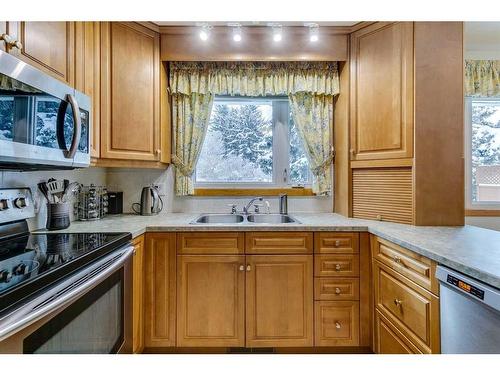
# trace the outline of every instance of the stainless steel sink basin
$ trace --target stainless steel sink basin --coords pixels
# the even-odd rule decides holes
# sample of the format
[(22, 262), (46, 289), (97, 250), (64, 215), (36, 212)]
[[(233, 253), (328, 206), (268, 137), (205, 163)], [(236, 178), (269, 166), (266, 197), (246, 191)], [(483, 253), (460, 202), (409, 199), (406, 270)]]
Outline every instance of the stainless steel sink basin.
[(196, 224), (233, 224), (240, 223), (244, 221), (244, 216), (237, 214), (204, 214), (199, 217), (191, 223)]
[(246, 216), (249, 223), (264, 223), (275, 224), (296, 223), (300, 223), (295, 219), (289, 215), (279, 214), (254, 214)]
[(191, 224), (283, 224), (300, 223), (299, 221), (288, 215), (276, 214), (252, 214), (248, 215), (236, 214), (201, 214), (198, 218), (191, 222)]

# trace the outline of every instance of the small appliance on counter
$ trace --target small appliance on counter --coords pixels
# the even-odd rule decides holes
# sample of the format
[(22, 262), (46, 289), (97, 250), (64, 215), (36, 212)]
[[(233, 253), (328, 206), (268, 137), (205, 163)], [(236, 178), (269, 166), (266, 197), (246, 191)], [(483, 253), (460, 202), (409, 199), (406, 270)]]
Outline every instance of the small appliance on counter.
[(114, 192), (108, 191), (108, 213), (109, 215), (113, 215), (122, 214), (123, 212), (123, 192)]
[(163, 207), (163, 202), (160, 196), (158, 189), (154, 186), (150, 186), (142, 188), (141, 198), (141, 202), (132, 204), (132, 208), (135, 213), (145, 216), (156, 215), (162, 211)]
[(103, 186), (98, 186), (91, 184), (88, 186), (82, 186), (79, 193), (77, 202), (75, 204), (75, 216), (78, 220), (85, 221), (97, 220), (108, 214), (108, 197), (107, 188)]

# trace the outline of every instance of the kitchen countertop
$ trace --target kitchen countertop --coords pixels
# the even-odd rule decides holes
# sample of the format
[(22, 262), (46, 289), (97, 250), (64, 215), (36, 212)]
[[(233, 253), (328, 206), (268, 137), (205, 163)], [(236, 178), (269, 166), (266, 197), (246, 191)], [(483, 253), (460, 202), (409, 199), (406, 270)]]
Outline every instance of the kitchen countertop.
[(236, 224), (188, 224), (200, 214), (190, 213), (169, 213), (155, 216), (121, 215), (106, 217), (98, 221), (81, 222), (77, 221), (72, 223), (70, 227), (61, 231), (54, 231), (59, 233), (92, 232), (130, 232), (134, 238), (146, 232), (185, 231), (350, 231), (369, 232), (436, 261), (442, 264), (500, 289), (500, 232), (467, 225), (460, 227), (435, 227), (415, 226), (385, 222), (347, 218), (338, 214), (328, 213), (309, 214), (301, 213), (291, 213), (292, 216), (299, 220), (301, 224), (256, 224), (252, 223)]

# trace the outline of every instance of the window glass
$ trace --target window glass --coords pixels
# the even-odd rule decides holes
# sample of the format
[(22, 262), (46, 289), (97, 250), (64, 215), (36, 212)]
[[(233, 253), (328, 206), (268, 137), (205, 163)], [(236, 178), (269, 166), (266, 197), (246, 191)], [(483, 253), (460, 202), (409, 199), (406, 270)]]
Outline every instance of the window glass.
[(480, 100), (472, 99), (471, 119), (472, 131), (471, 143), (472, 189), (472, 202), (500, 202), (500, 100), (496, 101), (492, 100)]

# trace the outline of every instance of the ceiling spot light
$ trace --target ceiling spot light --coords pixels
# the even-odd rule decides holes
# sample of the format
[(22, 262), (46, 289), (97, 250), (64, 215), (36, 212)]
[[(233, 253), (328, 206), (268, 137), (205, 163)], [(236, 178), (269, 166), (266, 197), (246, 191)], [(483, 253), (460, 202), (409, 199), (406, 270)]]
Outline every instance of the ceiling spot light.
[(210, 31), (210, 27), (208, 24), (203, 24), (199, 33), (199, 36), (202, 41), (206, 41), (209, 39)]
[(238, 24), (234, 25), (233, 26), (233, 40), (236, 42), (240, 42), (242, 39), (242, 33), (241, 26)]
[(310, 42), (317, 42), (319, 39), (319, 25), (315, 23), (310, 23), (310, 24), (305, 25), (309, 27), (309, 38)]
[(280, 42), (282, 39), (282, 29), (281, 25), (277, 25), (273, 26), (273, 41), (276, 42)]

